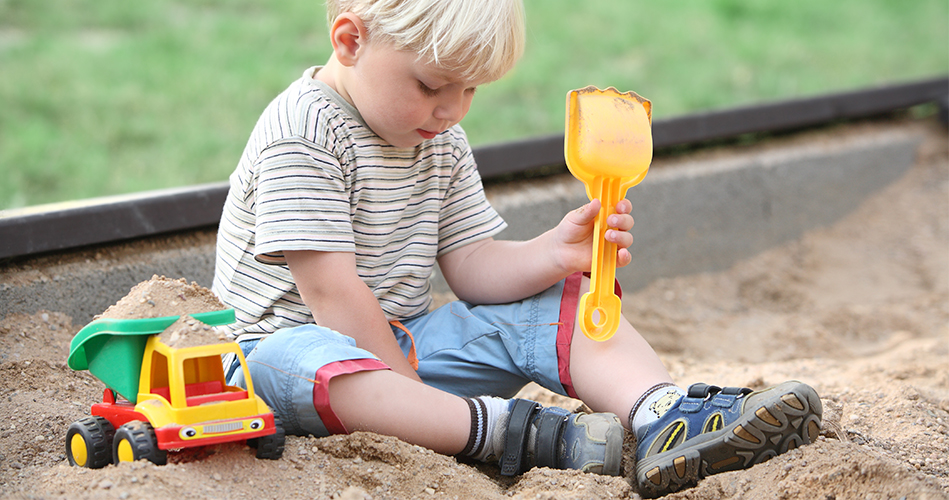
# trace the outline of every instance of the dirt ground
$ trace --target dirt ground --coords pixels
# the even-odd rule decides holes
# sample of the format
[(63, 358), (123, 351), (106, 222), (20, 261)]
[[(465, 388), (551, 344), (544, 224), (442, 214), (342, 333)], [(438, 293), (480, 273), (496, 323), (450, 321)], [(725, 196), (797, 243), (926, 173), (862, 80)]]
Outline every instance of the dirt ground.
[[(665, 497), (681, 499), (756, 498), (797, 499), (949, 498), (949, 158), (945, 129), (933, 125), (915, 166), (905, 177), (867, 201), (846, 219), (741, 263), (724, 272), (663, 279), (624, 299), (624, 313), (657, 349), (681, 385), (699, 382), (760, 388), (792, 378), (810, 383), (822, 394), (825, 426), (819, 441), (745, 470), (709, 477), (692, 489)], [(33, 315), (11, 314), (0, 323), (0, 497), (92, 499), (190, 498), (308, 498), (381, 499), (385, 498), (532, 499), (639, 498), (628, 477), (633, 465), (627, 445), (626, 476), (617, 478), (537, 468), (516, 479), (501, 479), (495, 466), (466, 463), (392, 438), (368, 433), (320, 438), (288, 437), (285, 456), (279, 461), (257, 460), (248, 446), (233, 444), (171, 454), (165, 467), (143, 462), (90, 470), (67, 465), (64, 448), (67, 425), (88, 414), (90, 405), (101, 398), (103, 385), (87, 372), (74, 372), (65, 365), (70, 341), (80, 327), (62, 313), (43, 310)], [(529, 386), (524, 395), (573, 410), (580, 404)]]

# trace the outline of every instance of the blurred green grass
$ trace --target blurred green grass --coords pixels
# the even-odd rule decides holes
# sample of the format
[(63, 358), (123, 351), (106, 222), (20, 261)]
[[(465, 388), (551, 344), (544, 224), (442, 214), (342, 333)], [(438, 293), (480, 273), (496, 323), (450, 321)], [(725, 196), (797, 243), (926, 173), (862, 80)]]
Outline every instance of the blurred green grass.
[[(225, 180), (234, 167), (261, 109), (308, 66), (322, 64), (330, 54), (322, 3), (314, 0), (153, 0), (134, 2), (115, 0), (0, 0), (0, 209)], [(564, 96), (568, 90), (592, 84), (636, 91), (654, 102), (654, 118), (943, 75), (949, 72), (949, 4), (944, 0), (800, 0), (792, 3), (769, 0), (709, 0), (680, 2), (525, 0), (528, 19), (528, 49), (518, 68), (502, 80), (481, 88), (464, 125), (475, 145), (563, 131)]]

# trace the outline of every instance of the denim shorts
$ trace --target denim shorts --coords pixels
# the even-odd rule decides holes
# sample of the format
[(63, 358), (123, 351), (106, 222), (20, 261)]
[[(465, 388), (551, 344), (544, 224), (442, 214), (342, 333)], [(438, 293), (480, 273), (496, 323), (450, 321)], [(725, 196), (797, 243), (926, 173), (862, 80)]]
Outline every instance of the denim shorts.
[[(424, 383), (455, 395), (470, 397), (485, 395), (511, 397), (531, 381), (554, 392), (574, 397), (569, 378), (569, 351), (579, 292), (580, 275), (574, 275), (538, 295), (511, 304), (474, 306), (458, 300), (391, 328), (403, 352), (409, 358), (417, 357), (417, 372)], [(389, 368), (370, 352), (357, 347), (354, 339), (324, 327), (309, 324), (278, 331), (261, 339), (241, 342), (255, 390), (281, 419), (286, 431), (291, 434), (323, 436), (347, 432), (329, 407), (328, 384), (335, 375)], [(228, 370), (229, 384), (245, 386), (243, 374), (236, 363)]]

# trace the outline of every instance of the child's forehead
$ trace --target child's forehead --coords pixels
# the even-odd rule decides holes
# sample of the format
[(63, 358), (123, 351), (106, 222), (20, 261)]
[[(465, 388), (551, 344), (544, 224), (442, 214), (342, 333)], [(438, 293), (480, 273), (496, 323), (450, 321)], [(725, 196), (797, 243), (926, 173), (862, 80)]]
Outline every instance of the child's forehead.
[(442, 64), (437, 64), (433, 62), (427, 62), (423, 59), (416, 59), (417, 70), (429, 78), (436, 80), (443, 83), (470, 86), (477, 86), (488, 82), (474, 79), (462, 69), (456, 69), (461, 65), (455, 64), (450, 65)]
[(382, 52), (382, 59), (387, 58), (386, 52), (392, 55), (391, 61), (404, 67), (411, 73), (418, 77), (426, 79), (430, 83), (436, 83), (440, 86), (446, 84), (455, 84), (470, 87), (474, 87), (491, 82), (482, 76), (473, 75), (471, 68), (473, 64), (443, 59), (436, 62), (424, 55), (407, 48), (399, 48), (390, 40), (374, 40), (369, 43), (376, 43)]

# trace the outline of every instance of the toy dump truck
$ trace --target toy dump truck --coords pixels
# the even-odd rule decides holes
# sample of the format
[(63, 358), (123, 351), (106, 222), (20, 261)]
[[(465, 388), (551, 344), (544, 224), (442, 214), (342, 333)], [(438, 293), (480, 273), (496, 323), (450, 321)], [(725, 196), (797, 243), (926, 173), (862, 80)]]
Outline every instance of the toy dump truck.
[[(230, 309), (183, 316), (124, 320), (101, 318), (85, 326), (71, 342), (68, 366), (75, 370), (87, 370), (106, 384), (102, 403), (91, 405), (91, 415), (69, 425), (66, 437), (66, 455), (71, 465), (98, 468), (113, 463), (146, 459), (158, 465), (166, 464), (168, 450), (180, 449), (243, 440), (256, 449), (256, 457), (266, 459), (280, 459), (284, 450), (285, 434), (280, 422), (261, 399), (255, 395), (245, 359), (237, 344), (229, 341), (198, 344), (169, 341), (163, 333), (178, 321), (185, 328), (223, 325), (234, 322), (234, 311)], [(221, 356), (234, 353), (240, 363), (247, 389), (226, 385)]]

